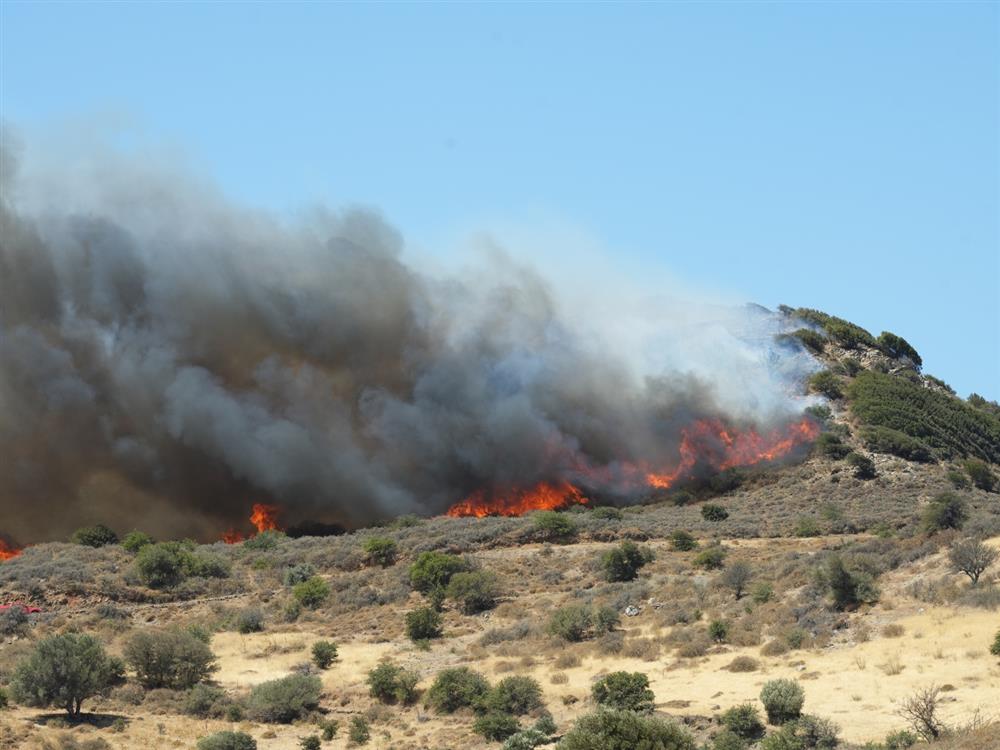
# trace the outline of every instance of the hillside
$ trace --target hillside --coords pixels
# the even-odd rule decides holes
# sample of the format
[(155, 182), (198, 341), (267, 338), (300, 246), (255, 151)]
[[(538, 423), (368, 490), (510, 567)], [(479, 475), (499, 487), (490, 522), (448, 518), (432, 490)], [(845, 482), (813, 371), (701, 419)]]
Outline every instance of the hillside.
[[(516, 517), (400, 517), (379, 526), (334, 536), (293, 538), (268, 530), (237, 544), (166, 542), (94, 528), (69, 541), (33, 545), (0, 565), (0, 603), (24, 601), (40, 613), (0, 612), (0, 682), (11, 705), (0, 711), (0, 748), (190, 748), (219, 732), (246, 733), (263, 750), (320, 747), (426, 748), (621, 747), (795, 750), (862, 747), (898, 750), (927, 734), (941, 750), (975, 750), (997, 746), (996, 706), (1000, 705), (1000, 655), (989, 652), (1000, 632), (1000, 563), (989, 561), (1000, 548), (1000, 407), (978, 396), (962, 399), (924, 372), (918, 351), (894, 333), (878, 335), (816, 310), (781, 308), (802, 326), (783, 345), (809, 349), (819, 366), (804, 388), (822, 397), (807, 411), (822, 432), (808, 454), (795, 460), (736, 467), (649, 495), (644, 503), (620, 509), (583, 504)], [(65, 632), (92, 635), (112, 658), (75, 717), (24, 687), (44, 670), (28, 660), (47, 639)], [(775, 679), (801, 687), (805, 705), (766, 726), (762, 688)], [(619, 744), (600, 739), (604, 725), (587, 724), (603, 702), (640, 711), (597, 715), (618, 726)], [(977, 581), (957, 570), (955, 561), (972, 551), (986, 563)], [(922, 692), (934, 714), (929, 722), (911, 721), (905, 709)], [(201, 743), (205, 750), (248, 747), (236, 735)], [(328, 665), (313, 647), (323, 641), (337, 645)]]

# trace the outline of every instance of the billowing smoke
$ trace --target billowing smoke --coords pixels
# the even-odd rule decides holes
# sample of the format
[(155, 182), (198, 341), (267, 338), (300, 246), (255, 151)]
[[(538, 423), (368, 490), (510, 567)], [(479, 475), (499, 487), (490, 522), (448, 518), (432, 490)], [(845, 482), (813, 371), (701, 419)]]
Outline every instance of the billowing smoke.
[(541, 275), (497, 250), (463, 271), (432, 272), (407, 264), (403, 238), (375, 213), (316, 211), (293, 222), (233, 206), (210, 188), (169, 172), (158, 174), (115, 159), (58, 174), (14, 176), (13, 158), (5, 152), (0, 262), (0, 531), (24, 542), (60, 537), (81, 524), (103, 521), (123, 531), (136, 526), (158, 534), (209, 537), (244, 521), (252, 502), (279, 503), (288, 523), (308, 519), (351, 526), (402, 513), (433, 514), (482, 488), (523, 486), (564, 477), (619, 500), (634, 500), (640, 493), (621, 479), (620, 466), (676, 464), (682, 426), (702, 417), (767, 429), (802, 411), (795, 381), (810, 364), (807, 356), (772, 343), (782, 321), (759, 308), (700, 303), (591, 281), (564, 295)]

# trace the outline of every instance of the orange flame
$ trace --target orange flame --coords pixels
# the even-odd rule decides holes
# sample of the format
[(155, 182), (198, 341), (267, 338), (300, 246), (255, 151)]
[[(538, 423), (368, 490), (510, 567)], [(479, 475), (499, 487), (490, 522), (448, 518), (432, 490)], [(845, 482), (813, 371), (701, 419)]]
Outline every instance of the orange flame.
[(447, 516), (458, 517), (473, 516), (477, 517), (494, 516), (518, 516), (534, 510), (558, 510), (574, 504), (584, 504), (588, 502), (579, 489), (566, 481), (555, 483), (541, 482), (528, 490), (516, 489), (501, 493), (491, 493), (489, 497), (481, 490), (474, 492), (464, 500), (452, 506), (447, 512)]
[(2, 539), (0, 539), (0, 561), (4, 561), (9, 560), (20, 555), (22, 551), (22, 549), (10, 545)]
[(259, 504), (254, 504), (250, 518), (251, 523), (256, 527), (258, 533), (262, 533), (265, 531), (280, 530), (277, 520), (277, 516), (280, 511), (279, 507), (275, 505)]
[[(612, 475), (617, 475), (621, 486), (632, 488), (668, 489), (680, 481), (693, 477), (697, 470), (717, 471), (775, 460), (788, 454), (796, 447), (813, 441), (819, 435), (819, 428), (812, 420), (805, 419), (762, 434), (753, 429), (738, 431), (727, 427), (718, 419), (700, 419), (682, 429), (678, 462), (673, 468), (658, 470), (635, 464), (619, 464), (614, 472), (605, 467), (575, 466), (573, 472), (601, 484), (607, 484)], [(480, 517), (493, 515), (516, 516), (535, 510), (554, 510), (589, 502), (580, 489), (566, 481), (540, 483), (531, 488), (488, 493), (478, 490), (450, 508), (446, 514), (453, 517), (471, 516)]]
[(246, 537), (240, 532), (231, 529), (231, 530), (224, 532), (221, 536), (221, 541), (227, 544), (236, 544), (244, 541)]

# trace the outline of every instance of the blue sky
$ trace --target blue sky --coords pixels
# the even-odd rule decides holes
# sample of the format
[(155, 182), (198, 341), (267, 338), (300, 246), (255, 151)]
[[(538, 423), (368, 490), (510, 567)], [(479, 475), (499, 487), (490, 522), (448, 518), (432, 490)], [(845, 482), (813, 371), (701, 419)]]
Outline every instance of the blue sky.
[(320, 201), (375, 206), (418, 247), (444, 246), (466, 233), (483, 229), (569, 227), (603, 247), (629, 275), (664, 273), (753, 302), (812, 306), (909, 339), (924, 356), (925, 368), (959, 390), (1000, 398), (1000, 5), (995, 3), (488, 4), (19, 3), (7, 0), (0, 5), (0, 115), (26, 134), (70, 118), (92, 118), (133, 134), (182, 146), (191, 162), (239, 200), (287, 212)]

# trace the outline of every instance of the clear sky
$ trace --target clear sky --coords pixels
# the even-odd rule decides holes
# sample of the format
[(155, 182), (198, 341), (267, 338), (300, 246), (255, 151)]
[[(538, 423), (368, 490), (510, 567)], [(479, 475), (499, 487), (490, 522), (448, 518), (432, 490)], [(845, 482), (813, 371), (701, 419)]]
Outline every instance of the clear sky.
[(285, 211), (317, 202), (374, 205), (415, 244), (430, 247), (470, 231), (498, 226), (570, 226), (601, 244), (630, 274), (652, 269), (772, 307), (780, 303), (817, 307), (868, 327), (901, 333), (922, 353), (926, 368), (959, 390), (1000, 398), (1000, 6), (996, 3), (445, 4), (203, 3), (26, 3), (0, 2), (0, 116), (25, 133), (67, 118), (100, 117), (182, 145), (192, 161), (238, 200)]

